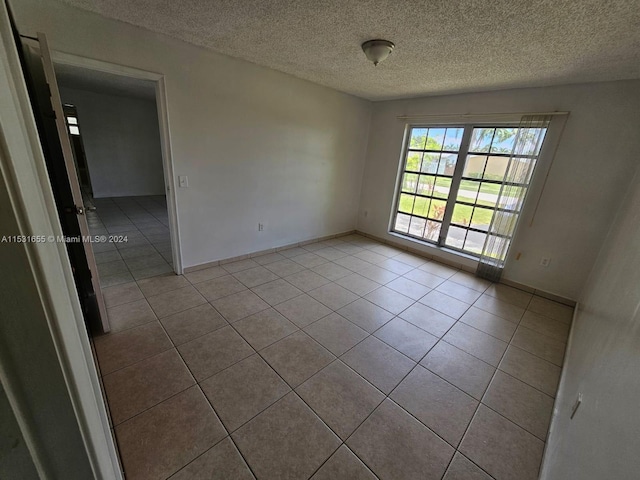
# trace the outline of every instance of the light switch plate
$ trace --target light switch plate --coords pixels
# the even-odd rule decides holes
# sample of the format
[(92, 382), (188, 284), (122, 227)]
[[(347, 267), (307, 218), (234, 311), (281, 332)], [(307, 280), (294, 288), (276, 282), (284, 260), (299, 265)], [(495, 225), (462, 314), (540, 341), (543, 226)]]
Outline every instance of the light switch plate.
[(179, 176), (179, 187), (182, 188), (187, 188), (188, 186), (188, 177), (186, 176)]

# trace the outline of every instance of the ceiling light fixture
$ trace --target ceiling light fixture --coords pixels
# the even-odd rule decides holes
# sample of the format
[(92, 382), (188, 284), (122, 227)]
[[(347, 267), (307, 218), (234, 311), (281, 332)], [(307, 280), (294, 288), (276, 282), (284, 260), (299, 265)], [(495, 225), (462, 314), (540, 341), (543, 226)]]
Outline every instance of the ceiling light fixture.
[(372, 61), (376, 67), (381, 61), (386, 59), (391, 53), (395, 47), (394, 43), (387, 40), (379, 39), (375, 39), (364, 42), (361, 46), (368, 60)]

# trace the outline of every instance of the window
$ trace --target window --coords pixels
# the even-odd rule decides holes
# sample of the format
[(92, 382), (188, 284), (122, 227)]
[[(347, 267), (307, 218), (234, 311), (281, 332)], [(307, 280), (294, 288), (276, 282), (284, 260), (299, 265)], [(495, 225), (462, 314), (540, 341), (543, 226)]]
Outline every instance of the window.
[(73, 105), (65, 104), (64, 107), (65, 119), (69, 134), (77, 136), (81, 135), (80, 134), (76, 110)]
[[(494, 215), (506, 216), (508, 226), (503, 233), (508, 242), (511, 237), (519, 214), (522, 208), (521, 193), (526, 193), (542, 141), (509, 162), (518, 132), (517, 125), (496, 125), (490, 126), (459, 125), (447, 126), (410, 127), (403, 168), (397, 195), (397, 203), (391, 231), (410, 237), (465, 252), (477, 256), (482, 251), (489, 226)], [(514, 197), (503, 198), (498, 206), (498, 196), (505, 178), (510, 178), (509, 191)], [(509, 173), (519, 170), (526, 172), (515, 179)], [(515, 170), (519, 166), (532, 167)]]

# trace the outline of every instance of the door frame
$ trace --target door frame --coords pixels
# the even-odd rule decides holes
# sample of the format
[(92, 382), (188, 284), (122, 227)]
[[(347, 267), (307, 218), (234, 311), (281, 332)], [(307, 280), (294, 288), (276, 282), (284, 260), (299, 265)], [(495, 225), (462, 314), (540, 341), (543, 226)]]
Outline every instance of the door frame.
[(174, 169), (169, 124), (168, 104), (166, 89), (166, 83), (164, 74), (143, 70), (136, 68), (107, 62), (77, 55), (51, 50), (52, 59), (55, 64), (61, 64), (138, 79), (154, 81), (155, 85), (155, 93), (163, 161), (163, 170), (167, 202), (174, 272), (179, 275), (183, 274), (183, 269), (176, 192), (177, 185)]

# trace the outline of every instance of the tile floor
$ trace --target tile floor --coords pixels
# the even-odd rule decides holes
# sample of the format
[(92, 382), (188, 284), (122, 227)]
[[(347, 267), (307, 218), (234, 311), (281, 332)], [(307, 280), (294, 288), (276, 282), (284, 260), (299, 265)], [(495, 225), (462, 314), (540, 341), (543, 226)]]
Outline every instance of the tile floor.
[[(355, 234), (176, 276), (168, 274), (142, 279), (135, 269), (128, 269), (134, 280), (103, 288), (113, 332), (94, 341), (124, 471), (128, 479), (429, 479), (537, 479), (572, 315), (572, 308), (502, 285), (495, 285), (448, 266), (421, 258)], [(114, 199), (115, 206), (126, 212), (123, 204)]]
[(95, 206), (95, 211), (87, 210), (87, 218), (91, 234), (109, 236), (126, 237), (126, 241), (99, 243), (93, 244), (101, 285), (107, 287), (162, 274), (173, 272), (171, 248), (166, 200), (164, 196), (142, 196), (134, 197), (88, 199), (88, 207)]

